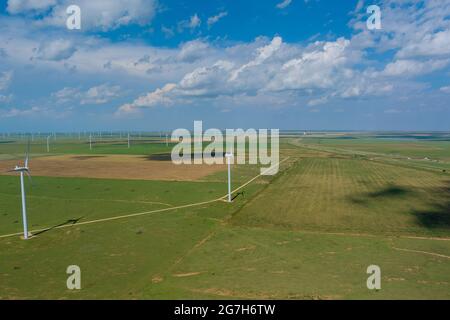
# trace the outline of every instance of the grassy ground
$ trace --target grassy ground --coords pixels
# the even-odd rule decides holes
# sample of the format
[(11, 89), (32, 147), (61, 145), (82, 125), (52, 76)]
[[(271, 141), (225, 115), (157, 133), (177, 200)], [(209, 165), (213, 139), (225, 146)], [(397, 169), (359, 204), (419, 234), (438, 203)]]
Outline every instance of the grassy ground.
[[(154, 299), (179, 298), (200, 299), (204, 298), (340, 299), (450, 299), (450, 244), (449, 175), (440, 171), (411, 166), (406, 159), (393, 160), (382, 142), (372, 151), (381, 155), (372, 161), (364, 149), (354, 151), (340, 145), (329, 146), (292, 139), (282, 144), (281, 159), (290, 158), (282, 164), (280, 173), (274, 177), (262, 177), (245, 187), (231, 205), (221, 201), (186, 208), (83, 225), (72, 224), (74, 219), (82, 218), (77, 223), (214, 199), (226, 194), (226, 172), (218, 172), (199, 181), (187, 182), (141, 181), (38, 177), (28, 195), (30, 226), (36, 228), (56, 226), (66, 223), (64, 228), (49, 230), (28, 241), (20, 240), (18, 236), (0, 238), (0, 297), (4, 299), (27, 298), (81, 299), (88, 298), (149, 298)], [(0, 235), (21, 231), (18, 177), (0, 176)], [(71, 291), (66, 288), (66, 267), (73, 264), (80, 265), (82, 272), (82, 291)], [(382, 272), (382, 290), (368, 291), (366, 268), (372, 264), (380, 265)], [(260, 173), (256, 166), (238, 166), (233, 169), (234, 187), (243, 183)], [(443, 154), (449, 151), (446, 142), (442, 142)]]
[(432, 236), (447, 235), (450, 227), (449, 201), (450, 179), (448, 175), (441, 173), (434, 173), (369, 161), (346, 158), (337, 158), (333, 156), (327, 158), (301, 158), (261, 194), (252, 199), (233, 219), (234, 223), (256, 226), (277, 226), (287, 229), (323, 230), (337, 232), (374, 233), (378, 234), (383, 233), (396, 234), (403, 233), (424, 234)]
[(300, 138), (303, 142), (317, 145), (343, 148), (351, 150), (363, 151), (386, 154), (392, 156), (399, 156), (419, 158), (425, 158), (425, 157), (444, 160), (450, 160), (450, 138), (440, 140), (439, 138), (429, 139), (395, 138), (395, 135), (391, 138), (351, 136), (344, 138), (326, 138), (322, 137), (306, 138)]
[[(147, 141), (138, 140), (132, 141), (132, 148), (128, 149), (128, 145), (126, 140), (111, 140), (95, 141), (91, 151), (90, 146), (88, 141), (69, 140), (65, 139), (50, 142), (50, 153), (47, 153), (47, 145), (45, 141), (38, 141), (30, 142), (30, 152), (36, 155), (61, 154), (127, 154), (140, 155), (170, 152), (174, 144), (169, 143), (167, 146), (165, 142), (156, 140), (145, 140)], [(22, 141), (12, 140), (0, 142), (0, 159), (9, 156), (13, 156), (21, 160), (27, 148), (27, 141)]]

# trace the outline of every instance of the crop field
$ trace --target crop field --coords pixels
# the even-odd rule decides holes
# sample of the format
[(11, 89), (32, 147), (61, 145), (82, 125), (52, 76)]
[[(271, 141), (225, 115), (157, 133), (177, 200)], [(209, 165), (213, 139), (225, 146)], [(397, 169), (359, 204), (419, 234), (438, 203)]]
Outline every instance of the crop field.
[[(172, 147), (156, 137), (134, 142), (129, 150), (124, 139), (105, 139), (91, 150), (87, 144), (74, 138), (53, 141), (49, 154), (43, 141), (35, 141), (31, 146), (31, 169), (33, 184), (26, 182), (29, 228), (34, 236), (28, 241), (21, 240), (20, 184), (18, 176), (5, 172), (22, 160), (26, 144), (22, 139), (4, 139), (0, 144), (0, 299), (315, 299), (450, 299), (450, 143), (444, 139), (405, 140), (401, 137), (380, 138), (366, 135), (351, 134), (352, 138), (332, 137), (324, 135), (311, 137), (293, 136), (282, 138), (280, 146), (280, 172), (274, 176), (261, 176), (257, 165), (232, 165), (232, 183), (233, 203), (225, 202), (227, 175), (226, 165), (197, 165), (176, 167), (167, 156)], [(82, 290), (68, 290), (66, 269), (70, 264), (81, 267)], [(367, 290), (368, 265), (379, 265), (382, 273), (382, 289)]]
[[(37, 158), (33, 162), (33, 175), (42, 176), (67, 177), (107, 178), (122, 179), (155, 180), (196, 180), (218, 171), (224, 170), (224, 165), (202, 165), (196, 166), (195, 170), (188, 170), (187, 165), (176, 165), (169, 161), (152, 160), (151, 156), (121, 155), (62, 155), (58, 156), (45, 156)], [(17, 159), (13, 160), (7, 160), (0, 162), (0, 171), (5, 171), (16, 164)]]

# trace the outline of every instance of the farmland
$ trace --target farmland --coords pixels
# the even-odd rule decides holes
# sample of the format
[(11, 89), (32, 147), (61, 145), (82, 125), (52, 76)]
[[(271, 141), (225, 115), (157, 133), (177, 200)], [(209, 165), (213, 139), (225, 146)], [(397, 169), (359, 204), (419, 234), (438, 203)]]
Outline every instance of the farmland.
[[(355, 134), (351, 139), (324, 136), (304, 137), (289, 136), (281, 140), (280, 152), (281, 166), (277, 176), (260, 176), (234, 194), (234, 202), (228, 205), (222, 198), (226, 193), (226, 169), (223, 165), (213, 169), (187, 165), (185, 178), (173, 179), (170, 162), (146, 159), (169, 153), (171, 148), (157, 138), (135, 143), (129, 150), (124, 142), (106, 139), (91, 150), (84, 140), (62, 139), (53, 143), (51, 154), (47, 155), (42, 140), (31, 145), (33, 186), (28, 188), (29, 225), (35, 236), (28, 241), (20, 240), (21, 225), (18, 176), (0, 175), (0, 297), (4, 299), (40, 298), (47, 299), (206, 299), (450, 299), (450, 145), (445, 139), (423, 140), (381, 139)], [(10, 139), (0, 144), (0, 167), (4, 169), (22, 159), (25, 141)], [(233, 165), (233, 189), (258, 176), (258, 167), (254, 165)], [(66, 267), (75, 264), (82, 269), (82, 289), (73, 291), (66, 289)], [(80, 169), (76, 176), (55, 175), (38, 168), (53, 160), (59, 160), (60, 171), (76, 162)], [(382, 272), (382, 290), (368, 290), (366, 268), (373, 264), (380, 265)], [(96, 176), (82, 167), (115, 163), (124, 157), (131, 157), (113, 170), (110, 178)], [(140, 178), (128, 172), (127, 166), (159, 173)], [(36, 176), (33, 172), (33, 161), (36, 161)]]

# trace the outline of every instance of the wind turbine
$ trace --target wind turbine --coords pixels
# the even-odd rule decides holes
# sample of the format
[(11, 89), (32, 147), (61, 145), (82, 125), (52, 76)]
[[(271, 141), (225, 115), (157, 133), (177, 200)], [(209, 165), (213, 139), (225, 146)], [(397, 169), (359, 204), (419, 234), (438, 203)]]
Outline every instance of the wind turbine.
[(128, 148), (130, 148), (130, 133), (128, 133)]
[(232, 202), (231, 197), (231, 159), (233, 158), (233, 154), (231, 153), (226, 153), (225, 156), (227, 158), (228, 170), (228, 202)]
[(24, 166), (20, 167), (22, 166), (16, 165), (16, 166), (12, 171), (20, 173), (21, 191), (22, 210), (23, 224), (23, 236), (25, 240), (27, 240), (29, 236), (28, 231), (27, 221), (26, 206), (26, 199), (24, 181), (24, 174), (26, 174), (29, 178), (31, 182), (31, 177), (29, 167), (28, 165), (29, 161), (29, 153), (30, 145), (28, 141), (28, 145), (24, 163)]
[(47, 153), (51, 152), (50, 151), (50, 140), (51, 136), (49, 136), (51, 135), (47, 136)]

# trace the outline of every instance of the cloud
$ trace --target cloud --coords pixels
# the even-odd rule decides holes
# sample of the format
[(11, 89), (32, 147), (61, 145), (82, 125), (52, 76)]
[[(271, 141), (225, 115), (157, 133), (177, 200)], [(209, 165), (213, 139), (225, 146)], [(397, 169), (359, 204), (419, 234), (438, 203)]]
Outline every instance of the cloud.
[(450, 52), (450, 21), (448, 17), (450, 14), (450, 4), (445, 1), (440, 1), (432, 0), (428, 1), (414, 0), (382, 0), (378, 4), (382, 10), (382, 29), (376, 32), (367, 29), (366, 25), (367, 15), (365, 10), (354, 14), (355, 18), (349, 24), (357, 33), (352, 38), (352, 45), (363, 48), (372, 48), (378, 52), (394, 51), (398, 59), (403, 59), (417, 57), (430, 57), (440, 55), (448, 55)]
[(31, 118), (43, 118), (43, 117), (51, 119), (60, 119), (65, 118), (71, 114), (71, 112), (66, 110), (60, 111), (62, 110), (57, 110), (46, 107), (36, 106), (29, 107), (24, 107), (22, 108), (14, 107), (7, 109), (0, 109), (0, 118), (8, 119), (9, 118), (18, 118), (19, 121), (26, 117)]
[(40, 45), (36, 52), (36, 58), (38, 59), (52, 61), (57, 61), (69, 59), (77, 50), (73, 42), (70, 41), (70, 40), (58, 39), (57, 40), (45, 42)]
[(331, 88), (339, 81), (337, 80), (351, 77), (351, 70), (344, 68), (348, 60), (346, 50), (351, 41), (341, 38), (334, 42), (316, 43), (315, 49), (304, 53), (299, 58), (291, 59), (283, 64), (280, 71), (276, 75), (270, 82), (267, 87), (271, 90), (295, 90), (313, 88)]
[(104, 104), (113, 100), (121, 95), (121, 87), (116, 85), (114, 86), (103, 84), (101, 85), (92, 87), (85, 91), (83, 91), (77, 88), (66, 87), (52, 94), (52, 96), (56, 99), (57, 103), (64, 104), (70, 102), (76, 102), (81, 105), (85, 105), (89, 104), (91, 105)]
[(57, 102), (62, 104), (79, 98), (81, 94), (79, 89), (75, 88), (72, 88), (66, 87), (52, 94), (53, 97), (56, 98)]
[(320, 98), (310, 100), (307, 104), (309, 106), (315, 106), (327, 103), (329, 99), (328, 96), (323, 96), (325, 97), (318, 97)]
[(13, 72), (11, 71), (6, 71), (4, 72), (0, 72), (0, 91), (5, 90), (9, 85), (11, 81), (13, 76)]
[(197, 14), (195, 14), (195, 15), (191, 17), (189, 24), (189, 27), (192, 29), (199, 27), (201, 23), (201, 21)]
[(193, 72), (186, 74), (180, 82), (178, 86), (179, 94), (187, 96), (213, 96), (226, 93), (227, 92), (233, 91), (233, 84), (229, 83), (226, 85), (230, 75), (230, 71), (233, 69), (234, 65), (232, 62), (220, 60), (209, 67), (201, 67), (194, 70)]
[(218, 22), (219, 20), (228, 15), (228, 12), (224, 11), (225, 12), (220, 12), (220, 13), (214, 16), (209, 17), (207, 21), (208, 28), (209, 27), (210, 27), (214, 24)]
[(355, 8), (352, 12), (349, 13), (351, 14), (355, 14), (361, 11), (361, 10), (364, 6), (364, 0), (358, 0), (358, 1)]
[[(212, 65), (198, 67), (192, 71), (185, 74), (178, 83), (169, 83), (164, 86), (136, 99), (131, 103), (123, 105), (119, 108), (119, 113), (127, 113), (132, 112), (141, 107), (152, 107), (158, 105), (167, 105), (172, 104), (174, 100), (181, 98), (187, 99), (195, 97), (216, 97), (222, 95), (232, 95), (241, 93), (247, 90), (253, 90), (262, 83), (253, 81), (240, 80), (240, 74), (246, 70), (259, 66), (265, 61), (275, 54), (281, 48), (282, 40), (280, 37), (274, 37), (269, 44), (257, 48), (255, 57), (251, 60), (236, 67), (237, 63), (226, 60), (217, 60)], [(196, 41), (188, 44), (187, 47), (191, 47), (205, 46), (202, 42)], [(184, 45), (181, 52), (187, 48)], [(242, 85), (244, 81), (247, 85)]]
[(82, 99), (80, 103), (83, 104), (103, 104), (108, 102), (120, 96), (121, 89), (120, 86), (111, 86), (104, 84), (99, 86), (93, 87), (87, 90)]
[(443, 86), (445, 87), (441, 87), (440, 90), (441, 92), (448, 93), (450, 94), (450, 86)]
[(381, 75), (390, 76), (415, 76), (430, 73), (443, 68), (449, 65), (450, 59), (443, 60), (430, 60), (426, 61), (408, 60), (397, 60), (394, 62), (387, 64)]
[(260, 48), (258, 48), (257, 53), (257, 55), (254, 60), (251, 61), (245, 64), (238, 69), (234, 71), (230, 78), (230, 80), (235, 80), (239, 75), (241, 73), (245, 70), (252, 67), (260, 65), (262, 63), (269, 58), (278, 50), (279, 50), (282, 44), (282, 38), (280, 37), (274, 37), (270, 44)]
[(11, 14), (16, 14), (33, 12), (37, 13), (48, 10), (48, 9), (57, 4), (57, 0), (8, 0), (7, 7), (7, 11)]
[[(394, 88), (387, 82), (381, 79), (375, 79), (371, 73), (364, 74), (351, 68), (358, 63), (359, 59), (351, 59), (356, 55), (351, 52), (349, 39), (340, 38), (331, 42), (317, 42), (310, 46), (303, 48), (283, 43), (281, 37), (274, 37), (269, 43), (261, 44), (255, 48), (251, 45), (244, 46), (238, 45), (229, 48), (221, 49), (226, 55), (207, 66), (200, 66), (187, 73), (177, 82), (170, 82), (168, 86), (164, 86), (138, 98), (134, 101), (119, 108), (122, 113), (135, 111), (139, 108), (161, 105), (186, 104), (199, 99), (218, 99), (238, 97), (243, 102), (245, 96), (257, 100), (264, 100), (263, 95), (268, 102), (270, 97), (277, 97), (269, 101), (274, 104), (283, 104), (295, 101), (296, 96), (308, 94), (313, 97), (306, 103), (311, 106), (322, 104), (335, 97), (346, 98), (357, 97), (363, 95), (373, 95), (386, 94)], [(249, 55), (251, 60), (242, 60), (242, 55)], [(244, 51), (254, 50), (253, 55)], [(241, 56), (235, 56), (235, 52), (240, 52)], [(212, 55), (216, 52), (211, 47)]]
[[(68, 32), (64, 32), (64, 38), (61, 33), (33, 27), (26, 20), (8, 17), (0, 20), (0, 43), (9, 56), (4, 61), (0, 59), (0, 70), (18, 65), (40, 70), (45, 73), (59, 73), (67, 79), (67, 73), (76, 70), (76, 76), (82, 78), (86, 77), (90, 79), (94, 77), (99, 78), (99, 82), (105, 82), (113, 76), (122, 81), (134, 80), (139, 78), (147, 80), (152, 79), (158, 84), (183, 75), (193, 69), (177, 58), (181, 48), (170, 48), (150, 46), (142, 43), (134, 42), (113, 42), (99, 36)], [(135, 63), (145, 56), (150, 57), (148, 63)], [(147, 72), (149, 69), (164, 71), (164, 73)], [(186, 54), (186, 60), (196, 54), (192, 52), (189, 58)]]
[(349, 99), (364, 96), (377, 96), (386, 95), (392, 93), (394, 89), (394, 85), (391, 83), (375, 79), (365, 78), (364, 76), (358, 75), (353, 81), (353, 83), (345, 83), (341, 88), (336, 90), (335, 95), (345, 99)]
[(185, 43), (182, 45), (178, 54), (177, 57), (178, 60), (184, 62), (188, 62), (190, 63), (195, 61), (203, 57), (208, 54), (209, 50), (209, 44), (201, 40), (194, 40)]
[(191, 16), (189, 20), (183, 20), (179, 22), (178, 21), (177, 29), (179, 33), (183, 32), (185, 28), (186, 29), (191, 29), (191, 31), (192, 31), (201, 25), (201, 20), (196, 13), (192, 16)]
[(13, 95), (12, 94), (6, 95), (1, 95), (0, 93), (0, 103), (7, 103), (11, 101), (13, 97)]
[(282, 2), (277, 4), (276, 7), (276, 8), (281, 9), (283, 9), (287, 7), (291, 4), (292, 0), (283, 0)]
[(6, 110), (4, 110), (0, 109), (0, 118), (5, 118), (22, 117), (31, 116), (42, 113), (44, 109), (37, 107), (32, 107), (28, 109), (25, 109), (13, 108)]
[(118, 109), (118, 114), (123, 113), (129, 113), (134, 111), (140, 107), (152, 107), (158, 105), (165, 105), (171, 102), (169, 99), (165, 99), (165, 94), (170, 92), (176, 88), (176, 84), (170, 83), (160, 89), (156, 89), (156, 90), (144, 96), (140, 97), (131, 103), (123, 105)]
[(438, 33), (424, 35), (418, 42), (410, 42), (397, 53), (397, 56), (401, 58), (410, 57), (423, 56), (427, 56), (450, 55), (450, 29), (438, 32), (437, 32)]
[(82, 26), (82, 30), (98, 30), (105, 31), (115, 29), (124, 26), (135, 24), (143, 26), (150, 24), (155, 14), (157, 4), (156, 0), (94, 0), (96, 1), (88, 0), (8, 0), (8, 5), (7, 9), (10, 14), (34, 14), (37, 20), (35, 24), (43, 26), (53, 26), (62, 28), (66, 28), (66, 20), (68, 16), (66, 12), (67, 7), (73, 4), (77, 5), (81, 8)]
[[(62, 32), (54, 28), (37, 28), (32, 20), (38, 20), (41, 25), (53, 25), (49, 19), (56, 17), (54, 9), (66, 1), (59, 1), (45, 9), (33, 8), (30, 4), (18, 11), (18, 17), (0, 19), (0, 44), (9, 57), (2, 60), (2, 69), (11, 69), (15, 66), (24, 66), (39, 73), (65, 76), (75, 68), (77, 73), (53, 99), (62, 103), (95, 104), (113, 102), (119, 92), (113, 88), (77, 88), (77, 83), (104, 83), (113, 77), (121, 87), (133, 88), (133, 98), (121, 106), (110, 103), (122, 113), (135, 111), (140, 108), (166, 106), (201, 105), (223, 108), (269, 105), (274, 106), (317, 106), (325, 104), (363, 100), (367, 101), (375, 96), (395, 97), (394, 93), (427, 95), (430, 87), (439, 90), (433, 78), (419, 76), (441, 71), (437, 76), (448, 73), (450, 55), (447, 44), (450, 27), (450, 5), (440, 1), (421, 2), (410, 0), (404, 5), (398, 0), (380, 1), (383, 15), (383, 30), (369, 32), (364, 24), (367, 18), (363, 1), (354, 14), (357, 18), (349, 24), (353, 27), (353, 34), (343, 38), (328, 37), (329, 41), (317, 41), (311, 38), (303, 42), (289, 43), (276, 36), (272, 38), (258, 37), (253, 41), (236, 43), (228, 40), (202, 38), (182, 43), (178, 46), (159, 47), (136, 41), (112, 41), (102, 35), (71, 32)], [(169, 37), (174, 36), (178, 28), (198, 32), (202, 21), (196, 13), (172, 28), (160, 29)], [(112, 21), (103, 17), (88, 28), (109, 29), (140, 22), (134, 20)], [(107, 17), (128, 16), (136, 17), (139, 13), (121, 12), (111, 0), (104, 7)], [(205, 22), (210, 26), (224, 16), (222, 12)], [(40, 14), (34, 15), (35, 10), (41, 10)]]
[(161, 30), (167, 39), (168, 38), (172, 38), (175, 34), (174, 30), (171, 28), (166, 27), (163, 25), (162, 27), (161, 25)]

